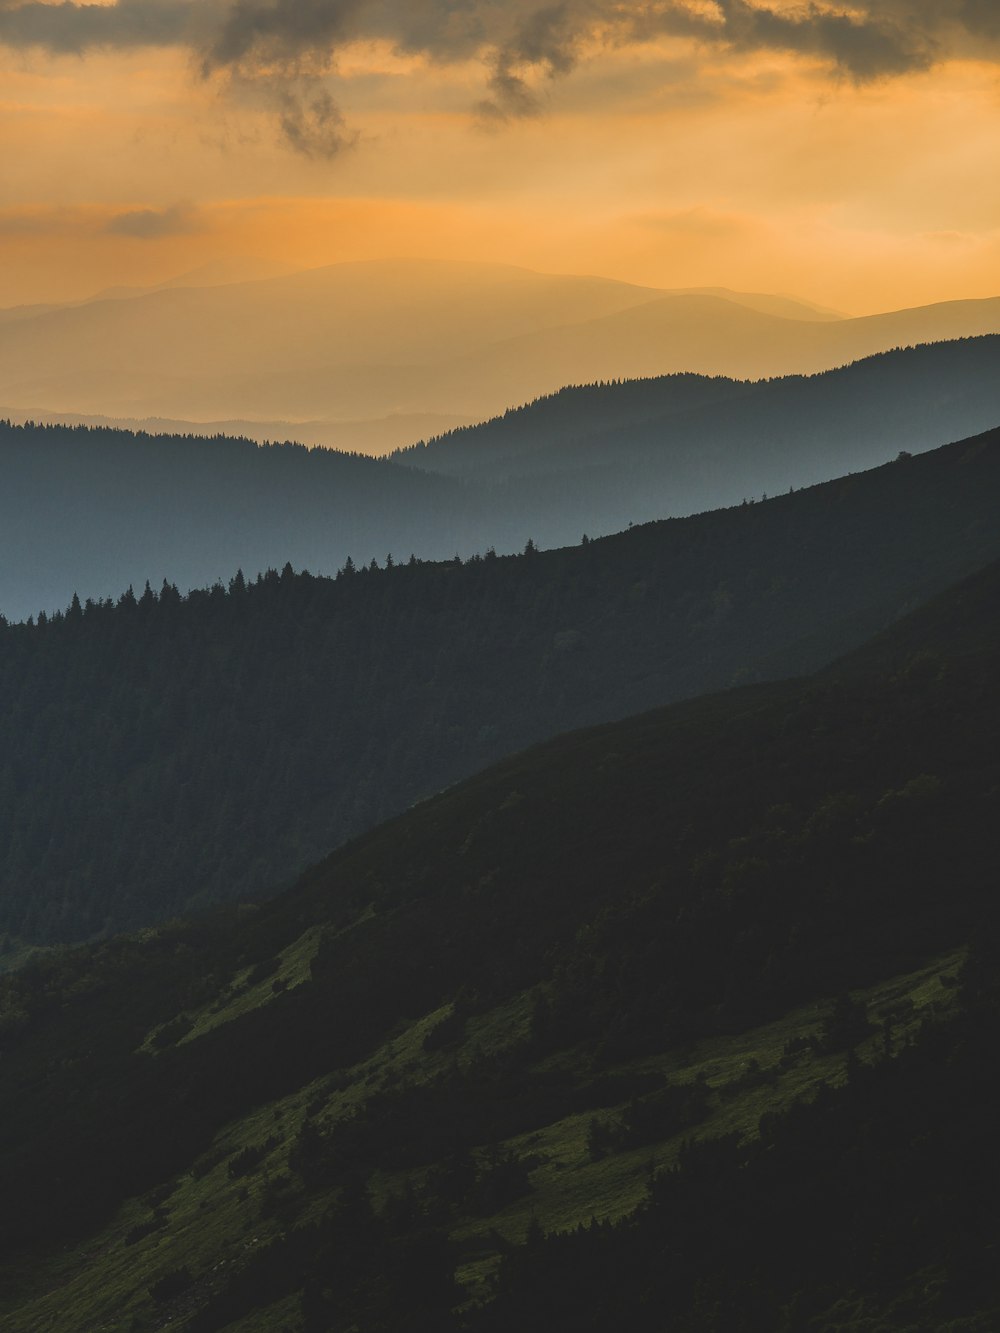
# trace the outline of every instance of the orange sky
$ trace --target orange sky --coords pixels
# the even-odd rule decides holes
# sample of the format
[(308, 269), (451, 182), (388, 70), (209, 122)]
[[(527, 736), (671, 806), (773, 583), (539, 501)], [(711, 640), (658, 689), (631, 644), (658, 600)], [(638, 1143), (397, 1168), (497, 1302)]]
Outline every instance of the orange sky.
[(259, 0), (118, 0), (94, 16), (95, 7), (0, 0), (0, 304), (82, 297), (107, 285), (152, 283), (225, 255), (256, 256), (304, 267), (350, 259), (404, 256), (498, 259), (551, 271), (598, 273), (659, 286), (717, 285), (793, 293), (855, 314), (953, 297), (1000, 295), (1000, 11), (941, 0), (876, 0), (818, 10), (732, 0), (666, 0), (653, 4), (410, 1), (390, 0)]

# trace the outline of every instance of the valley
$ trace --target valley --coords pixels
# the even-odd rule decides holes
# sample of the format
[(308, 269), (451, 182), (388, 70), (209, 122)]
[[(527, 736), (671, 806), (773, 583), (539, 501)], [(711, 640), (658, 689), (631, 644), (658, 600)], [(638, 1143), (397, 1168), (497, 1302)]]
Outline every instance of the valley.
[(995, 0), (587, 0), (210, 0), (0, 0), (0, 1333), (997, 1333), (1000, 1323), (1000, 219), (1000, 13)]

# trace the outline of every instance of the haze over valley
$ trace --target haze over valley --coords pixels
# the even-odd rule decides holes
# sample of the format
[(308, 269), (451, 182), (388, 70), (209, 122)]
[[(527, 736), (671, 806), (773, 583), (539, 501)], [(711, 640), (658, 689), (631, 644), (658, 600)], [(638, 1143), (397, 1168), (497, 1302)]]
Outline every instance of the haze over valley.
[(819, 372), (894, 347), (1000, 332), (1000, 299), (951, 302), (850, 319), (789, 298), (724, 291), (666, 291), (599, 278), (545, 274), (509, 266), (438, 261), (372, 261), (338, 265), (253, 281), (167, 286), (148, 292), (118, 294), (61, 307), (0, 312), (0, 404), (6, 414), (43, 420), (71, 413), (117, 418), (127, 425), (154, 416), (192, 424), (254, 420), (280, 426), (283, 438), (298, 438), (296, 422), (305, 424), (306, 441), (376, 453), (415, 441), (428, 419), (449, 426), (487, 417), (570, 384), (684, 372), (752, 378)]

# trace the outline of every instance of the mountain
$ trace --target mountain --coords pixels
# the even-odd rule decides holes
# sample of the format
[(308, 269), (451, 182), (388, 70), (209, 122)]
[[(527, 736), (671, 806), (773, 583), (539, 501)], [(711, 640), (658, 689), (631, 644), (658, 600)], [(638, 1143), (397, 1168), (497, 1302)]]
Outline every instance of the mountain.
[(621, 383), (570, 387), (476, 426), (465, 426), (393, 453), (393, 459), (424, 470), (496, 484), (532, 476), (534, 488), (545, 484), (544, 474), (558, 474), (558, 486), (583, 490), (580, 503), (592, 511), (600, 497), (617, 490), (646, 516), (649, 504), (658, 503), (674, 515), (736, 502), (745, 497), (826, 479), (831, 473), (869, 467), (903, 449), (914, 451), (934, 447), (949, 430), (976, 433), (1000, 415), (1000, 336), (986, 336), (883, 353), (819, 375), (753, 382), (681, 374)]
[(404, 261), (337, 265), (266, 280), (201, 287), (174, 287), (123, 300), (96, 301), (48, 312), (9, 328), (0, 325), (0, 397), (7, 401), (45, 402), (52, 409), (110, 413), (120, 415), (329, 417), (377, 417), (389, 411), (468, 411), (433, 386), (435, 363), (451, 363), (470, 349), (551, 326), (595, 318), (659, 296), (657, 291), (601, 279), (548, 276), (506, 266)]
[(1000, 300), (954, 302), (860, 319), (841, 319), (790, 299), (738, 293), (670, 292), (592, 277), (542, 274), (507, 266), (420, 261), (389, 261), (338, 265), (263, 280), (169, 287), (122, 299), (97, 300), (0, 321), (0, 402), (43, 404), (46, 410), (134, 418), (157, 416), (196, 421), (250, 417), (271, 420), (374, 420), (390, 414), (449, 414), (481, 418), (569, 383), (681, 371), (753, 377), (820, 371), (891, 347), (1000, 331)]
[(0, 324), (34, 318), (61, 310), (76, 308), (108, 300), (130, 299), (173, 287), (206, 287), (285, 276), (297, 270), (292, 266), (276, 261), (250, 257), (228, 256), (206, 263), (170, 279), (148, 286), (118, 285), (106, 288), (89, 297), (72, 301), (22, 305), (0, 309)]
[(570, 549), (342, 572), (336, 580), (273, 571), (248, 584), (241, 576), (183, 599), (172, 586), (106, 603), (74, 604), (65, 615), (0, 628), (0, 928), (35, 941), (71, 940), (148, 923), (192, 906), (270, 891), (337, 843), (534, 740), (714, 689), (816, 670), (960, 576), (1000, 556), (1000, 432), (995, 432), (769, 501), (640, 527)]
[[(201, 264), (194, 268), (145, 288), (123, 289), (139, 295), (154, 291), (182, 287), (210, 287), (287, 277), (298, 271), (295, 265), (282, 261), (251, 256), (240, 256), (227, 254)], [(100, 300), (104, 294), (100, 293), (93, 300)]]
[(472, 353), (460, 365), (453, 384), (488, 386), (497, 383), (520, 387), (520, 392), (506, 394), (506, 404), (545, 392), (555, 386), (604, 379), (655, 376), (674, 370), (748, 378), (814, 373), (896, 347), (1000, 332), (1000, 299), (959, 301), (865, 317), (826, 322), (786, 318), (750, 309), (715, 296), (666, 296), (625, 311), (513, 338), (492, 346), (486, 355)]
[(392, 414), (367, 420), (334, 421), (321, 419), (296, 421), (237, 418), (197, 422), (167, 417), (114, 417), (105, 415), (52, 411), (35, 407), (7, 406), (0, 409), (0, 417), (17, 424), (33, 423), (125, 429), (142, 434), (213, 437), (221, 435), (251, 439), (260, 444), (287, 441), (379, 457), (408, 445), (415, 439), (427, 438), (473, 423), (470, 417), (444, 413)]
[(760, 384), (685, 375), (567, 390), (474, 429), (438, 438), (385, 462), (292, 446), (258, 448), (249, 439), (155, 437), (119, 431), (0, 426), (0, 610), (12, 620), (64, 608), (75, 590), (85, 602), (167, 579), (185, 589), (286, 564), (331, 575), (351, 556), (357, 564), (409, 556), (437, 559), (522, 550), (528, 540), (547, 548), (621, 530), (632, 523), (708, 510), (820, 481), (986, 429), (1000, 420), (1000, 338), (992, 336), (884, 354), (829, 374)]
[(993, 564), (814, 678), (747, 687), (549, 741), (425, 802), (332, 855), (279, 898), (40, 958), (0, 981), (0, 1162), (1, 1310), (9, 1325), (38, 1333), (178, 1327), (187, 1332), (414, 1328), (426, 1333), (517, 1329), (660, 1330), (665, 1316), (689, 1332), (936, 1327), (983, 1333), (998, 1317), (994, 1049), (1000, 1030), (1000, 949), (991, 890), (1000, 826), (996, 820), (1000, 565)]
[(835, 320), (847, 318), (844, 313), (784, 295), (739, 292), (723, 287), (672, 288), (669, 294), (681, 296), (689, 295), (719, 297), (761, 312), (799, 320)]
[(0, 608), (11, 620), (65, 606), (75, 590), (83, 600), (100, 598), (152, 580), (158, 586), (166, 576), (186, 590), (232, 576), (241, 567), (251, 574), (287, 563), (331, 574), (351, 555), (367, 563), (394, 548), (397, 558), (415, 551), (440, 558), (473, 547), (475, 532), (482, 530), (479, 506), (465, 504), (461, 484), (365, 457), (287, 444), (260, 447), (247, 438), (153, 436), (106, 428), (10, 427), (0, 422)]

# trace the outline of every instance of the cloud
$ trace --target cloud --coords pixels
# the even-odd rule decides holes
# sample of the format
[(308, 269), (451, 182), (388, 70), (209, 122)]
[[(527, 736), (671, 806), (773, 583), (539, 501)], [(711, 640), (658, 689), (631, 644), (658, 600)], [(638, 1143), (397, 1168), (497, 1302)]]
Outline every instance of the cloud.
[(110, 235), (130, 237), (143, 240), (197, 233), (207, 229), (203, 215), (189, 204), (179, 203), (162, 209), (143, 208), (109, 214), (101, 207), (19, 208), (0, 210), (0, 237), (76, 237)]
[(177, 204), (160, 210), (152, 209), (140, 209), (123, 212), (110, 217), (103, 228), (106, 233), (143, 240), (151, 240), (171, 236), (190, 234), (202, 229), (196, 210), (185, 204)]
[(203, 66), (207, 74), (219, 69), (245, 69), (259, 65), (299, 68), (303, 62), (327, 64), (337, 43), (349, 39), (365, 7), (365, 0), (275, 0), (271, 3), (255, 3), (250, 0), (234, 0), (219, 30), (204, 53)]
[(331, 159), (357, 142), (358, 136), (350, 127), (323, 78), (333, 67), (336, 48), (363, 32), (362, 16), (367, 0), (271, 0), (271, 4), (250, 0), (237, 0), (228, 7), (221, 23), (200, 52), (200, 70), (205, 78), (219, 77), (239, 86), (241, 97), (261, 104), (273, 114), (283, 140), (295, 151), (308, 158)]
[(934, 60), (935, 44), (929, 33), (873, 13), (856, 15), (824, 9), (812, 3), (805, 10), (785, 13), (749, 4), (744, 0), (717, 0), (722, 20), (722, 39), (739, 50), (775, 49), (816, 56), (829, 60), (859, 83), (928, 67)]
[(19, 208), (0, 210), (0, 237), (64, 236), (73, 234), (87, 227), (90, 220), (86, 210), (62, 207), (45, 209), (33, 208)]
[(497, 122), (536, 114), (541, 108), (541, 100), (526, 76), (529, 70), (540, 71), (550, 79), (570, 73), (577, 63), (576, 46), (588, 28), (589, 6), (583, 3), (572, 10), (566, 2), (540, 9), (526, 16), (510, 37), (496, 51), (493, 57), (493, 72), (489, 80), (490, 97), (478, 104), (477, 111), (483, 120)]
[(758, 222), (745, 216), (720, 212), (710, 208), (699, 206), (667, 213), (648, 213), (636, 215), (633, 220), (640, 227), (680, 237), (691, 236), (702, 238), (729, 238), (743, 235), (758, 229)]
[(546, 86), (574, 71), (586, 46), (590, 59), (605, 45), (644, 44), (669, 36), (691, 38), (703, 47), (742, 52), (777, 50), (816, 58), (858, 84), (926, 69), (954, 55), (1000, 60), (1000, 4), (995, 0), (806, 0), (795, 6), (784, 0), (475, 0), (185, 0), (117, 0), (106, 4), (0, 0), (0, 43), (64, 53), (145, 45), (180, 46), (190, 50), (203, 77), (259, 90), (289, 145), (307, 156), (330, 157), (355, 141), (327, 83), (340, 49), (351, 42), (377, 40), (440, 64), (478, 59), (484, 68), (486, 95), (476, 108), (481, 119), (497, 123), (537, 114), (544, 106)]
[(82, 54), (97, 48), (126, 48), (148, 46), (188, 45), (197, 41), (206, 21), (211, 21), (208, 11), (216, 7), (215, 0), (199, 5), (197, 0), (117, 0), (111, 4), (43, 3), (33, 0), (21, 4), (4, 0), (0, 5), (0, 43), (19, 48), (37, 46), (56, 54)]
[(281, 86), (275, 92), (281, 133), (290, 146), (307, 157), (332, 158), (345, 149), (354, 145), (358, 137), (356, 132), (350, 130), (342, 113), (330, 94), (322, 87), (303, 87), (301, 83)]
[(979, 244), (983, 238), (976, 234), (951, 229), (951, 230), (926, 231), (919, 233), (920, 238), (937, 246), (958, 247), (967, 247)]

